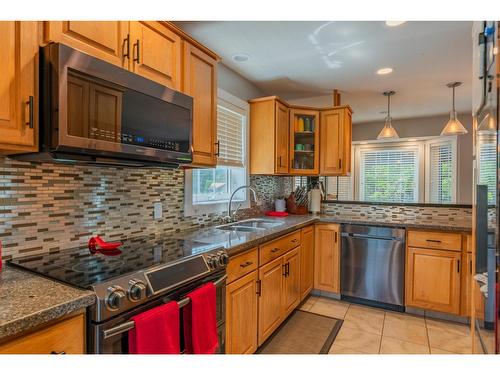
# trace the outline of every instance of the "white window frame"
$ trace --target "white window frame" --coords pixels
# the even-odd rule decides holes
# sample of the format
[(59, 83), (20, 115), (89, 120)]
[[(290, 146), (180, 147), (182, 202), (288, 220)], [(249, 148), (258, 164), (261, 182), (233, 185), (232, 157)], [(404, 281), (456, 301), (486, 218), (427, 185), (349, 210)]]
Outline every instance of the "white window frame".
[(431, 198), (430, 194), (431, 190), (430, 183), (431, 185), (430, 172), (430, 151), (431, 145), (437, 145), (451, 143), (452, 151), (452, 167), (453, 171), (452, 176), (452, 199), (450, 203), (443, 203), (446, 204), (455, 204), (457, 201), (457, 189), (458, 167), (457, 158), (458, 160), (457, 149), (457, 136), (450, 136), (444, 137), (445, 136), (437, 138), (428, 140), (425, 144), (425, 203), (432, 203), (441, 204), (439, 203), (429, 201)]
[(417, 152), (417, 166), (416, 177), (417, 181), (416, 188), (416, 197), (417, 199), (415, 203), (422, 202), (424, 197), (424, 157), (423, 159), (424, 148), (423, 144), (418, 142), (410, 142), (392, 142), (391, 143), (383, 142), (356, 146), (355, 155), (356, 162), (355, 165), (355, 173), (354, 180), (355, 196), (357, 200), (364, 201), (361, 197), (361, 189), (360, 178), (362, 174), (361, 154), (365, 152), (376, 151), (383, 149), (398, 150), (412, 150)]
[[(219, 201), (212, 203), (207, 203), (193, 204), (192, 188), (193, 180), (193, 170), (186, 170), (185, 173), (184, 206), (184, 216), (194, 216), (213, 213), (218, 213), (226, 211), (229, 200)], [(222, 89), (218, 88), (218, 101), (226, 102), (233, 107), (232, 110), (236, 108), (241, 111), (245, 118), (243, 141), (244, 145), (244, 151), (245, 185), (249, 184), (250, 178), (248, 165), (249, 135), (249, 104), (245, 101), (229, 93)], [(236, 208), (236, 205), (241, 203), (241, 208), (250, 208), (250, 196), (248, 191), (245, 191), (245, 201), (233, 199), (233, 209)]]

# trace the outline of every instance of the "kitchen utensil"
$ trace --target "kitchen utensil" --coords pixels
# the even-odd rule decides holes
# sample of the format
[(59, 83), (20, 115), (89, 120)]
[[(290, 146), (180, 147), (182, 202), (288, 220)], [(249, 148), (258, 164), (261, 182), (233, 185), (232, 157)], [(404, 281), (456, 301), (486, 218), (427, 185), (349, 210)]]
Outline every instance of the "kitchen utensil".
[(304, 118), (300, 117), (298, 118), (297, 131), (300, 132), (304, 132), (305, 127)]
[(299, 143), (297, 144), (295, 144), (295, 149), (296, 151), (300, 151), (304, 150), (304, 145)]
[(304, 117), (304, 130), (305, 132), (309, 132), (311, 128), (310, 118), (306, 117), (305, 119)]

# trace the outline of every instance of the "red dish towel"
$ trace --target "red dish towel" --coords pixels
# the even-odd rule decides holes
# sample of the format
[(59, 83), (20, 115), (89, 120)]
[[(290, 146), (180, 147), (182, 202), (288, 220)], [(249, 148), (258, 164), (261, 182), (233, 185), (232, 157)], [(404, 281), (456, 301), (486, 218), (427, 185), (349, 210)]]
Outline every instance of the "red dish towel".
[(163, 305), (159, 306), (135, 316), (131, 320), (135, 321), (135, 328), (129, 331), (129, 354), (180, 354), (180, 317), (178, 303), (174, 301)]
[(218, 346), (218, 339), (216, 323), (216, 289), (214, 284), (210, 282), (193, 291), (187, 295), (191, 300), (189, 304), (183, 308), (184, 331), (185, 353), (190, 354), (214, 354)]
[(267, 211), (265, 214), (266, 216), (277, 217), (285, 217), (289, 215), (287, 212), (268, 211)]

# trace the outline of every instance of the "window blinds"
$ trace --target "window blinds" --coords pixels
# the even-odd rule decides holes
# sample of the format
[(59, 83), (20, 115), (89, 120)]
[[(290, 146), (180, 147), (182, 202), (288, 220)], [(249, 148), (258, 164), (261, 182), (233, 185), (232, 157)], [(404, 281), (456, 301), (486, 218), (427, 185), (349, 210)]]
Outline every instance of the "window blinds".
[(487, 143), (481, 143), (479, 147), (479, 180), (481, 185), (487, 185), (488, 193), (488, 204), (494, 204), (496, 199), (496, 183), (497, 179), (496, 150), (496, 143), (494, 139)]
[(351, 176), (340, 176), (338, 177), (330, 177), (328, 180), (328, 194), (333, 195), (336, 199), (340, 201), (344, 201), (353, 200), (353, 196), (351, 188)]
[(418, 198), (418, 191), (417, 187), (418, 175), (418, 154), (417, 150), (411, 149), (385, 149), (381, 150), (361, 151), (360, 200), (379, 202), (417, 202)]
[(452, 203), (454, 199), (452, 192), (453, 192), (453, 175), (454, 171), (453, 160), (453, 152), (451, 142), (444, 143), (430, 144), (429, 147), (429, 162), (428, 166), (429, 170), (429, 197), (428, 199), (430, 203)]
[(244, 136), (245, 116), (242, 114), (228, 108), (228, 106), (218, 105), (217, 108), (217, 136), (219, 143), (219, 154), (217, 164), (219, 165), (237, 167), (244, 167)]

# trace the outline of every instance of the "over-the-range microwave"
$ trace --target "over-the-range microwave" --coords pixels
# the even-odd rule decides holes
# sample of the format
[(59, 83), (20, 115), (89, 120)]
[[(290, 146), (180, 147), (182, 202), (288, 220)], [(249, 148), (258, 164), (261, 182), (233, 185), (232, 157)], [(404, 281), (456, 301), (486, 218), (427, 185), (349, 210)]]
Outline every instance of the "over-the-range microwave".
[(188, 164), (192, 162), (192, 117), (193, 99), (189, 96), (161, 85), (127, 70), (81, 52), (59, 43), (52, 43), (40, 49), (40, 152), (16, 156), (20, 159), (38, 161), (51, 161), (138, 166), (177, 167), (181, 164)]

